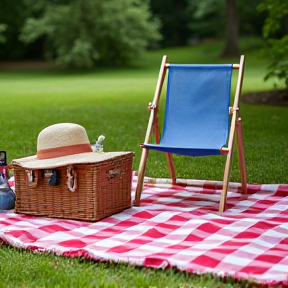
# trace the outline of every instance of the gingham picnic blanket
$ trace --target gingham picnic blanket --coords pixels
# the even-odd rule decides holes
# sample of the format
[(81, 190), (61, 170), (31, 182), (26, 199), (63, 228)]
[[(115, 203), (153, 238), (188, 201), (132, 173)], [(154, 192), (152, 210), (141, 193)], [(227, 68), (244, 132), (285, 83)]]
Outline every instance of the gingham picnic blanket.
[[(263, 284), (272, 285), (277, 284), (288, 285), (288, 184), (282, 185), (248, 185), (248, 198), (244, 199), (239, 195), (239, 183), (231, 183), (228, 194), (227, 209), (223, 214), (217, 213), (221, 189), (220, 182), (201, 181), (197, 180), (182, 181), (177, 185), (172, 185), (168, 179), (154, 179), (146, 177), (142, 196), (141, 207), (132, 207), (122, 212), (94, 223), (71, 220), (55, 219), (16, 214), (12, 211), (0, 211), (0, 239), (11, 245), (27, 249), (50, 252), (69, 257), (76, 256), (105, 261), (125, 262), (134, 265), (159, 268), (172, 267), (194, 273), (213, 273), (220, 276), (232, 276), (238, 279), (249, 279)], [(137, 176), (133, 175), (132, 200), (134, 197)]]

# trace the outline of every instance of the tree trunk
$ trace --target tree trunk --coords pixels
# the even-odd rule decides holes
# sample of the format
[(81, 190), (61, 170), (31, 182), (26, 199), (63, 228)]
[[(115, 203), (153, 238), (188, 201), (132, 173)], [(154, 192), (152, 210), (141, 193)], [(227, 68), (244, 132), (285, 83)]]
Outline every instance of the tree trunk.
[(226, 5), (225, 3), (226, 9), (226, 37), (225, 41), (226, 41), (225, 47), (222, 53), (223, 58), (224, 57), (230, 57), (239, 56), (240, 52), (239, 51), (238, 41), (239, 35), (239, 27), (237, 9), (237, 0), (226, 0)]

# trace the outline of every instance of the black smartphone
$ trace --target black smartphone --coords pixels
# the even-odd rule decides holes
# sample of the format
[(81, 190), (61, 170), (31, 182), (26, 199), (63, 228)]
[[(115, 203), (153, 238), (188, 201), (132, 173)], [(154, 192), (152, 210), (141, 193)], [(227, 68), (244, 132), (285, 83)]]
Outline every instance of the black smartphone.
[(7, 156), (6, 151), (0, 151), (0, 166), (7, 166)]

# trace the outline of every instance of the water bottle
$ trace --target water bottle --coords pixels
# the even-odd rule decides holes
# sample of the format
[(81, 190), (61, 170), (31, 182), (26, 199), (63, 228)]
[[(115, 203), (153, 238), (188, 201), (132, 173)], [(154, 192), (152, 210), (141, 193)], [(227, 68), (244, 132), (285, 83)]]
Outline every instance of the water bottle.
[(15, 204), (15, 195), (14, 191), (10, 188), (7, 181), (0, 172), (0, 210), (9, 210), (14, 208)]
[(105, 138), (105, 136), (101, 135), (97, 138), (99, 139), (96, 141), (95, 148), (95, 152), (104, 152), (103, 146), (103, 142)]
[(98, 141), (96, 141), (95, 150), (95, 152), (103, 152), (103, 144)]

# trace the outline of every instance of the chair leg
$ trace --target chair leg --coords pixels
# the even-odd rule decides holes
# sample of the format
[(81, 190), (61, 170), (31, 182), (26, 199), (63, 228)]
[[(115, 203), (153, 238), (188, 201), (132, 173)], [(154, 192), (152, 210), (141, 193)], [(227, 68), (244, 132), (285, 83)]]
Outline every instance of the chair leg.
[[(247, 181), (246, 170), (244, 152), (243, 144), (242, 129), (241, 118), (237, 118), (239, 119), (236, 122), (236, 136), (239, 159), (240, 169), (242, 188), (242, 194), (246, 195), (247, 193)], [(225, 211), (225, 208), (229, 183), (229, 179), (231, 167), (232, 158), (233, 152), (232, 145), (230, 150), (227, 156), (225, 167), (223, 182), (223, 186), (221, 196), (220, 204), (219, 208), (219, 212), (222, 213)]]
[(224, 173), (223, 181), (223, 185), (222, 189), (220, 202), (219, 209), (219, 213), (223, 213), (225, 210), (226, 201), (228, 188), (229, 184), (229, 180), (230, 174), (231, 166), (233, 151), (233, 146), (232, 144), (231, 148), (228, 153), (227, 156)]
[(146, 166), (148, 155), (149, 150), (145, 148), (141, 148), (143, 149), (139, 166), (138, 174), (138, 178), (137, 183), (135, 196), (134, 205), (136, 206), (140, 206), (140, 201), (143, 188), (144, 178), (145, 174)]
[(245, 157), (244, 153), (243, 142), (242, 125), (241, 118), (238, 118), (238, 119), (236, 123), (236, 134), (237, 140), (238, 152), (240, 171), (242, 187), (242, 194), (247, 195), (247, 177), (246, 172)]
[(170, 176), (172, 180), (172, 183), (173, 185), (176, 184), (176, 179), (174, 166), (172, 158), (172, 155), (170, 153), (166, 153), (166, 155), (169, 167)]

